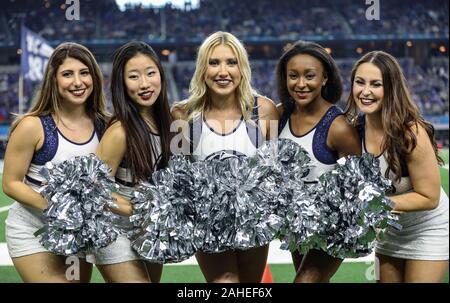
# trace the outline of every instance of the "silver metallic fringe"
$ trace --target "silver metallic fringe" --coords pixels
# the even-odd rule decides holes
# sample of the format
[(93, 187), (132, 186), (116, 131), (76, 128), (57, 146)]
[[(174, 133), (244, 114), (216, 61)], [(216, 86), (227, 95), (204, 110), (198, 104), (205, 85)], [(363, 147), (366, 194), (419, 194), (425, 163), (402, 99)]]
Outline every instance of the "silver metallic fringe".
[(48, 207), (44, 212), (47, 221), (45, 226), (34, 234), (40, 237), (40, 243), (51, 252), (62, 255), (72, 255), (82, 251), (104, 247), (116, 240), (119, 231), (113, 226), (114, 214), (104, 206), (117, 207), (110, 194), (118, 188), (109, 177), (110, 168), (93, 154), (89, 155), (74, 157), (56, 165), (49, 162), (42, 168), (40, 172), (46, 181), (39, 191), (48, 201)]

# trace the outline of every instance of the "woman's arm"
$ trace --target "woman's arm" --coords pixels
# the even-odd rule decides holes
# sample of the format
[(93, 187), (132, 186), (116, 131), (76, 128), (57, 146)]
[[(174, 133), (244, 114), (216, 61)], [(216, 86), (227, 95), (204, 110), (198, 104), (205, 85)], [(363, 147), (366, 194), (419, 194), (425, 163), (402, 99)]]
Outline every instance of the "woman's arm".
[(391, 196), (391, 200), (396, 203), (394, 210), (399, 211), (417, 211), (430, 210), (435, 208), (439, 205), (441, 183), (440, 182), (440, 175), (438, 163), (430, 140), (426, 131), (420, 124), (417, 128), (414, 125), (414, 131), (417, 138), (417, 146), (406, 159), (407, 166), (410, 178), (413, 188), (412, 192)]
[(45, 210), (48, 206), (46, 199), (28, 185), (23, 182), (30, 165), (33, 156), (36, 150), (42, 147), (44, 139), (44, 132), (39, 118), (30, 116), (24, 118), (15, 129), (11, 135), (7, 146), (4, 161), (3, 179), (2, 184), (4, 193), (16, 201), (40, 210)]
[[(120, 123), (121, 122), (116, 122), (107, 129), (100, 142), (97, 148), (96, 155), (107, 164), (111, 169), (110, 176), (115, 176), (120, 163), (124, 157), (126, 150), (126, 135), (124, 130)], [(113, 193), (112, 196), (117, 202), (118, 208), (111, 208), (112, 211), (120, 215), (127, 216), (133, 215), (132, 206), (130, 201), (117, 193)]]
[(361, 155), (361, 142), (358, 134), (355, 128), (347, 121), (345, 117), (341, 115), (336, 118), (331, 124), (327, 138), (327, 144), (331, 149), (335, 150), (340, 158), (350, 155)]
[(263, 134), (267, 140), (273, 139), (278, 137), (278, 132), (279, 114), (275, 105), (272, 100), (264, 97), (258, 97), (258, 104), (259, 106), (258, 111), (260, 123), (262, 127)]

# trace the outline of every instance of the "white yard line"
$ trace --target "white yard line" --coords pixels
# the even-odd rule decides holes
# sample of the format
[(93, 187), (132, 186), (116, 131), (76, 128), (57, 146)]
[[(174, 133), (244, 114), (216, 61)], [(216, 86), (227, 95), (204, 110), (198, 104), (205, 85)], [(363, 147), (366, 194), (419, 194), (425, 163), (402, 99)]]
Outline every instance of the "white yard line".
[(9, 210), (11, 208), (12, 204), (10, 205), (8, 205), (4, 207), (0, 207), (0, 213), (5, 212)]
[(0, 243), (0, 266), (13, 266), (13, 264), (8, 252), (7, 248), (6, 243)]

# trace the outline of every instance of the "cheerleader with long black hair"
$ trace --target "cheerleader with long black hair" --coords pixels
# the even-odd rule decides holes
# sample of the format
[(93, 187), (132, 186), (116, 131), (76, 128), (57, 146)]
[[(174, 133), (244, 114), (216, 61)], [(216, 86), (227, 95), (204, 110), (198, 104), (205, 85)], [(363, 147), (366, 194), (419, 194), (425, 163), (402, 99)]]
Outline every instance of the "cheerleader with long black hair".
[[(108, 164), (119, 187), (118, 193), (112, 193), (118, 204), (118, 209), (110, 208), (121, 216), (120, 225), (125, 230), (133, 228), (128, 216), (133, 213), (131, 199), (136, 185), (141, 181), (148, 181), (154, 171), (167, 165), (170, 155), (170, 125), (172, 120), (168, 103), (167, 90), (167, 83), (162, 65), (156, 53), (148, 44), (141, 42), (129, 42), (116, 50), (114, 54), (111, 81), (111, 91), (114, 114), (102, 139), (97, 150), (97, 156)], [(95, 252), (93, 260), (107, 282), (159, 282), (162, 271), (162, 265), (150, 263), (141, 260), (140, 256), (132, 249), (130, 240), (124, 235), (120, 235), (116, 241), (110, 245)]]

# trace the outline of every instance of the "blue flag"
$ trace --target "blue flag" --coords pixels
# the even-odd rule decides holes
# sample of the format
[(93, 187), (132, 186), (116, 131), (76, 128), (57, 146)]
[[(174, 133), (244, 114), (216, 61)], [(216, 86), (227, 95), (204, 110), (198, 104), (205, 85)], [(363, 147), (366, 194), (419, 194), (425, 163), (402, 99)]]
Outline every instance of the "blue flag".
[(41, 81), (43, 78), (48, 59), (52, 53), (53, 49), (48, 42), (37, 34), (22, 25), (21, 30), (21, 48), (22, 52), (21, 57), (21, 74), (23, 77), (24, 81), (37, 82)]

